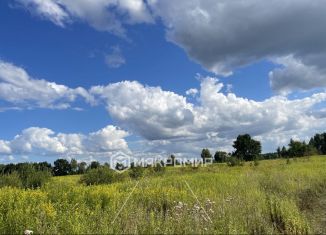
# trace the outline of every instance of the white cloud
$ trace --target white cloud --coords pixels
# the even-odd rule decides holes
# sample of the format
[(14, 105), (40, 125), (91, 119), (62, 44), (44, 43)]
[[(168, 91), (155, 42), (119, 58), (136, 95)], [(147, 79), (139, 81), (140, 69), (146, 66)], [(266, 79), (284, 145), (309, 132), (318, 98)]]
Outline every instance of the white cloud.
[(57, 25), (64, 26), (68, 23), (78, 20), (88, 23), (92, 27), (101, 31), (107, 31), (115, 34), (121, 36), (125, 34), (124, 24), (151, 23), (153, 20), (145, 2), (142, 0), (80, 0), (76, 1), (66, 0), (15, 0), (21, 5), (33, 13), (51, 21)]
[(123, 55), (119, 46), (115, 46), (111, 48), (113, 49), (112, 50), (110, 54), (105, 55), (105, 61), (107, 65), (111, 68), (118, 68), (125, 64), (126, 62), (126, 61)]
[(106, 152), (124, 150), (128, 150), (128, 146), (127, 143), (124, 138), (128, 136), (129, 134), (125, 131), (113, 126), (108, 126), (96, 132), (90, 133), (86, 140), (85, 141), (85, 146), (88, 150), (88, 152), (94, 152), (92, 153), (101, 152)]
[(0, 60), (0, 99), (1, 99), (16, 106), (14, 108), (23, 107), (31, 108), (38, 107), (42, 108), (63, 109), (70, 108), (71, 104), (79, 97), (86, 99), (87, 102), (92, 103), (95, 101), (93, 99), (84, 88), (79, 87), (75, 89), (68, 88), (68, 87), (44, 80), (33, 79), (24, 69), (13, 64), (6, 62)]
[[(197, 93), (196, 103), (189, 102), (185, 97), (170, 91), (165, 91), (158, 87), (145, 86), (137, 82), (126, 81), (102, 86), (91, 87), (89, 93), (96, 98), (100, 105), (103, 101), (110, 115), (116, 122), (135, 136), (141, 136), (141, 143), (132, 143), (144, 153), (156, 153), (161, 155), (175, 153), (193, 156), (199, 153), (201, 148), (208, 147), (213, 150), (220, 149), (232, 151), (231, 143), (238, 134), (249, 133), (262, 141), (265, 151), (273, 151), (277, 146), (286, 144), (290, 138), (301, 138), (306, 139), (314, 134), (326, 130), (326, 119), (325, 110), (323, 105), (326, 101), (326, 93), (317, 93), (305, 98), (291, 100), (283, 96), (275, 96), (260, 102), (239, 97), (232, 93), (223, 94), (224, 85), (215, 78), (208, 77), (201, 79), (200, 89)], [(68, 134), (58, 133), (46, 128), (33, 127), (24, 130), (11, 141), (0, 140), (0, 151), (1, 155), (26, 156), (76, 156), (85, 158), (86, 155), (95, 158), (107, 156), (117, 151), (129, 152), (128, 144), (125, 139), (130, 133), (113, 126), (108, 126), (100, 130), (87, 135), (76, 133)]]
[(197, 93), (198, 95), (198, 90), (196, 88), (192, 88), (186, 91), (186, 95), (190, 96), (194, 96), (192, 97), (196, 96)]
[(105, 87), (99, 86), (92, 88), (90, 92), (107, 103), (108, 112), (116, 121), (136, 135), (140, 135), (148, 141), (156, 150), (168, 151), (187, 149), (197, 150), (206, 146), (230, 148), (224, 144), (232, 145), (232, 141), (238, 134), (247, 133), (262, 139), (266, 150), (273, 150), (279, 142), (286, 141), (295, 134), (304, 138), (318, 131), (323, 131), (325, 126), (320, 123), (326, 123), (326, 117), (315, 115), (316, 105), (326, 101), (326, 93), (319, 93), (306, 98), (291, 100), (281, 96), (276, 96), (260, 102), (239, 97), (231, 93), (226, 95), (221, 92), (223, 85), (214, 78), (206, 78), (202, 80), (199, 96), (199, 104), (188, 103), (184, 97), (169, 91), (164, 91), (158, 87), (150, 87), (144, 86), (137, 82), (122, 82), (109, 85)]
[[(214, 148), (214, 146), (229, 149), (233, 139), (239, 134), (247, 133), (262, 139), (265, 149), (270, 150), (292, 137), (299, 137), (306, 138), (326, 128), (326, 119), (325, 110), (323, 105), (326, 101), (326, 93), (320, 93), (314, 94), (309, 97), (291, 100), (283, 96), (275, 96), (260, 102), (239, 97), (232, 93), (223, 94), (224, 85), (215, 78), (208, 77), (201, 79), (200, 90), (194, 88), (187, 91), (187, 95), (197, 95), (196, 103), (189, 102), (186, 97), (170, 91), (165, 91), (158, 87), (145, 86), (137, 82), (126, 81), (102, 86), (95, 86), (88, 91), (83, 88), (72, 89), (62, 85), (32, 78), (25, 70), (12, 64), (0, 61), (0, 99), (14, 105), (15, 108), (31, 108), (35, 107), (48, 108), (68, 108), (79, 97), (90, 103), (104, 103), (110, 115), (122, 127), (145, 140), (144, 149), (150, 152), (156, 151), (160, 152), (177, 151), (185, 153), (193, 153), (204, 147)], [(95, 157), (104, 153), (120, 150), (129, 150), (125, 138), (129, 133), (112, 126), (108, 126), (102, 130), (86, 135), (76, 133), (70, 134), (55, 133), (49, 129), (36, 127), (27, 129), (10, 141), (0, 140), (0, 154), (25, 155), (31, 154), (48, 155), (80, 155), (91, 154)], [(289, 67), (294, 66), (303, 66), (291, 57), (276, 62), (285, 64)], [(271, 76), (272, 85), (277, 87), (278, 78), (280, 71), (276, 70)]]
[(25, 158), (29, 156), (66, 156), (85, 157), (91, 154), (97, 156), (102, 156), (107, 157), (117, 151), (130, 152), (128, 145), (125, 139), (129, 134), (125, 131), (113, 126), (108, 126), (98, 131), (87, 135), (81, 134), (68, 134), (58, 133), (46, 128), (33, 127), (23, 130), (21, 134), (17, 135), (13, 140), (9, 141), (0, 140), (0, 155), (10, 154), (15, 156), (21, 156)]
[(0, 153), (9, 154), (11, 153), (11, 149), (9, 145), (9, 142), (7, 141), (0, 140)]
[(126, 81), (104, 86), (91, 87), (90, 93), (97, 96), (107, 102), (107, 107), (109, 112), (112, 117), (119, 121), (120, 125), (127, 126), (144, 137), (151, 140), (185, 136), (190, 135), (187, 126), (193, 124), (193, 118), (192, 105), (186, 102), (186, 98), (178, 95), (172, 92), (167, 92), (158, 87), (146, 87), (137, 82), (130, 82)]
[(20, 4), (32, 13), (38, 15), (43, 18), (51, 21), (55, 24), (59, 26), (64, 27), (65, 23), (71, 20), (70, 19), (70, 18), (66, 11), (55, 1), (47, 0), (17, 0)]
[(47, 153), (52, 154), (62, 154), (67, 151), (67, 149), (62, 142), (60, 142), (56, 136), (53, 135), (55, 134), (52, 130), (45, 128), (32, 127), (27, 129), (23, 130), (21, 134), (16, 136), (11, 142), (10, 145), (13, 153), (23, 154), (28, 153), (42, 154), (42, 155)]
[[(167, 38), (184, 49), (191, 58), (198, 62), (210, 71), (220, 75), (229, 76), (236, 69), (263, 60), (272, 60), (293, 55), (296, 61), (300, 61), (300, 65), (286, 62), (284, 66), (289, 67), (281, 71), (275, 71), (277, 78), (273, 81), (274, 89), (283, 90), (308, 89), (321, 86), (325, 87), (326, 63), (325, 53), (326, 49), (326, 30), (323, 24), (326, 20), (326, 2), (322, 0), (272, 0), (268, 1), (254, 0), (239, 1), (221, 0), (167, 0), (163, 1), (155, 0), (149, 0), (149, 5), (157, 17), (161, 17), (166, 27)], [(302, 81), (307, 82), (302, 85)]]

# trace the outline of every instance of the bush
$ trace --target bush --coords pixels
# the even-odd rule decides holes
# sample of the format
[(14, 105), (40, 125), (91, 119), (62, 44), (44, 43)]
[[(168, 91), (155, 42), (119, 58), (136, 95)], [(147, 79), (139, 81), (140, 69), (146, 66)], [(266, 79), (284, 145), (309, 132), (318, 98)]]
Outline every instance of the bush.
[(144, 168), (140, 166), (136, 166), (138, 167), (132, 167), (129, 172), (129, 176), (134, 179), (137, 179), (142, 177), (144, 173)]
[(21, 172), (14, 172), (10, 174), (0, 176), (0, 187), (11, 186), (9, 187), (27, 188), (34, 189), (42, 187), (45, 183), (49, 181), (52, 176), (52, 174), (48, 171), (38, 171), (33, 168), (33, 167), (29, 166), (19, 171)]
[(152, 166), (148, 166), (146, 169), (149, 175), (161, 175), (165, 173), (166, 167), (161, 164), (162, 163), (156, 162), (158, 163), (154, 163), (156, 164)]
[(122, 180), (123, 176), (123, 175), (117, 173), (113, 170), (107, 167), (102, 167), (90, 170), (85, 174), (81, 176), (80, 182), (85, 184), (88, 185), (94, 185), (109, 184)]
[(236, 157), (230, 157), (229, 159), (228, 157), (227, 165), (231, 167), (238, 166), (243, 166), (243, 162), (239, 159)]
[(49, 181), (52, 176), (53, 175), (49, 172), (47, 171), (38, 171), (34, 170), (28, 174), (27, 177), (22, 178), (22, 181), (23, 187), (27, 188), (31, 188), (33, 189), (42, 187), (45, 183)]
[(166, 169), (161, 163), (156, 163), (154, 167), (153, 166), (153, 171), (156, 173), (164, 173)]
[(42, 187), (45, 183), (49, 181), (52, 176), (52, 175), (49, 171), (45, 170), (36, 170), (34, 166), (30, 164), (25, 164), (21, 166), (18, 172), (18, 174), (21, 180), (22, 184), (23, 187), (26, 188), (33, 188), (31, 189)]
[(18, 174), (15, 171), (14, 173), (6, 175), (4, 175), (0, 176), (0, 188), (8, 186), (9, 187), (15, 187), (20, 188), (22, 187), (22, 183), (20, 178)]

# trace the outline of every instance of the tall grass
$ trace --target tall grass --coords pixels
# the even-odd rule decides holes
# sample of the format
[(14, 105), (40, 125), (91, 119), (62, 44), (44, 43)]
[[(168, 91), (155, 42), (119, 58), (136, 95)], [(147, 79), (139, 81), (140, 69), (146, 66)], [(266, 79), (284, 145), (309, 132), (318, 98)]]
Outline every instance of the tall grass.
[(302, 234), (313, 233), (314, 229), (302, 211), (302, 207), (309, 208), (309, 200), (314, 200), (321, 193), (326, 191), (326, 157), (315, 157), (308, 159), (300, 159), (287, 165), (285, 160), (262, 161), (258, 166), (247, 164), (241, 166), (229, 167), (223, 164), (200, 168), (168, 168), (164, 174), (152, 174), (146, 171), (143, 178), (136, 180), (126, 177), (123, 182), (117, 182), (109, 185), (87, 186), (80, 184), (77, 176), (72, 176), (54, 178), (38, 190), (26, 190), (10, 187), (0, 188), (0, 234), (21, 233), (26, 229), (30, 229), (37, 233), (52, 234), (56, 233), (73, 234), (125, 233), (129, 234), (144, 233), (153, 233), (160, 234), (164, 233), (241, 234), (281, 233), (288, 234)]

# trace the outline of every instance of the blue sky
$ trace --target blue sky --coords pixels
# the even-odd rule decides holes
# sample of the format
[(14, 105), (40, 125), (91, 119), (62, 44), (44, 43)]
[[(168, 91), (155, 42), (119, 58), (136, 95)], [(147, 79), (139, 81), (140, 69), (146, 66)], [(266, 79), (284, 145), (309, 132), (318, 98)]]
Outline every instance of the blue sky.
[[(316, 24), (316, 20), (325, 20), (320, 11), (326, 7), (321, 0), (318, 7), (303, 0), (279, 12), (271, 5), (269, 9), (270, 21), (260, 21), (260, 15), (249, 8), (256, 0), (247, 0), (248, 4), (226, 3), (226, 8), (220, 8), (218, 4), (226, 1), (199, 0), (174, 2), (132, 0), (78, 1), (71, 3), (65, 0), (5, 0), (0, 2), (0, 126), (0, 161), (45, 160), (60, 157), (74, 157), (80, 160), (98, 159), (103, 162), (118, 150), (134, 154), (166, 156), (173, 153), (181, 155), (198, 155), (201, 148), (208, 147), (213, 151), (220, 150), (232, 151), (231, 142), (238, 134), (249, 133), (263, 142), (264, 152), (274, 150), (278, 145), (286, 144), (289, 138), (306, 139), (314, 133), (325, 129), (325, 101), (326, 69), (323, 52), (326, 48), (324, 42), (315, 38), (325, 39), (325, 30)], [(322, 17), (317, 19), (308, 11), (306, 20), (301, 22), (300, 11), (306, 8)], [(305, 24), (310, 35), (298, 34), (299, 25)], [(50, 83), (65, 86), (56, 91)], [(237, 19), (227, 17), (231, 11)], [(267, 9), (257, 3), (257, 8)], [(274, 0), (275, 5), (282, 3)], [(180, 17), (175, 16), (181, 10)]]

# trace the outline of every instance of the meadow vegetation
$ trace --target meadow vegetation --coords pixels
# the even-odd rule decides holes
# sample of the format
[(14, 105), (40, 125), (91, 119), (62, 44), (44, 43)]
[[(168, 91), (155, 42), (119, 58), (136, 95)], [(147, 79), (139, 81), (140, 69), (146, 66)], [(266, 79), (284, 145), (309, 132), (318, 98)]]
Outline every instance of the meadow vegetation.
[[(205, 167), (178, 167), (135, 169), (128, 170), (117, 177), (111, 169), (103, 167), (97, 168), (82, 176), (77, 175), (69, 176), (54, 177), (36, 189), (27, 189), (19, 183), (22, 179), (16, 173), (12, 174), (12, 178), (0, 179), (12, 182), (10, 186), (0, 187), (0, 234), (12, 233), (19, 234), (26, 229), (32, 230), (36, 233), (49, 234), (59, 233), (64, 234), (104, 234), (110, 233), (145, 234), (180, 233), (187, 234), (191, 233), (212, 234), (259, 234), (263, 233), (280, 234), (310, 234), (326, 231), (317, 230), (324, 227), (316, 217), (310, 215), (321, 209), (318, 203), (326, 194), (326, 157), (320, 157), (314, 156), (287, 160), (282, 159), (263, 161), (256, 165), (254, 161), (242, 163), (243, 166), (228, 167), (226, 163), (216, 164)], [(102, 180), (94, 185), (92, 180), (88, 181), (87, 177)]]

